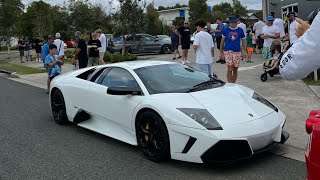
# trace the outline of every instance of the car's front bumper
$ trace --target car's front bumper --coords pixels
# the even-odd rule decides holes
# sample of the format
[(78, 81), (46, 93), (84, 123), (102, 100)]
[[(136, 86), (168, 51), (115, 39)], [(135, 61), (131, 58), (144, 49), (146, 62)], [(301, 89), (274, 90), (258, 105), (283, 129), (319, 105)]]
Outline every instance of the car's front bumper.
[(168, 130), (170, 138), (170, 142), (171, 158), (174, 159), (192, 162), (201, 163), (207, 162), (222, 163), (237, 161), (243, 159), (249, 158), (254, 154), (269, 150), (272, 148), (275, 143), (284, 143), (288, 138), (288, 133), (284, 132), (282, 128), (283, 128), (285, 121), (285, 116), (281, 120), (276, 112), (259, 120), (244, 123), (228, 127), (223, 130), (208, 130), (188, 128), (174, 125), (168, 125)]

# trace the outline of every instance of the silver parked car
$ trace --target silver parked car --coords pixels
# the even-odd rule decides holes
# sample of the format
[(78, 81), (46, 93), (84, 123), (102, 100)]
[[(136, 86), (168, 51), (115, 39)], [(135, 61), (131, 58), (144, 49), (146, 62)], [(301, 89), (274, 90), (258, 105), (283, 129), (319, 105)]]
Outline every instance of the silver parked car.
[[(169, 43), (161, 37), (155, 37), (151, 35), (147, 34), (134, 34), (136, 35), (131, 35), (127, 37), (126, 47), (126, 51), (129, 53), (138, 54), (153, 54), (166, 53), (170, 53), (171, 51), (171, 38), (170, 41), (170, 47), (169, 45), (168, 47)], [(123, 44), (123, 40), (119, 41), (114, 42), (114, 48), (115, 52), (122, 52)]]
[(171, 41), (171, 37), (167, 35), (157, 35), (155, 36), (158, 40), (159, 38), (159, 42), (161, 45), (161, 52), (164, 54), (168, 54), (173, 51), (172, 43)]

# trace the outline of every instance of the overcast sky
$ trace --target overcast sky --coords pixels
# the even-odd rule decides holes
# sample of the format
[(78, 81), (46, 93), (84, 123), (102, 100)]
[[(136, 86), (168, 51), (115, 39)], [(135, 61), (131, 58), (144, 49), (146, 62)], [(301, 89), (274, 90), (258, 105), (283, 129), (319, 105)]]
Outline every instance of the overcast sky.
[[(184, 4), (188, 4), (188, 1), (190, 0), (145, 0), (148, 2), (154, 2), (155, 6), (173, 6), (177, 3)], [(262, 9), (262, 1), (260, 0), (241, 0), (241, 3), (248, 7), (248, 9), (254, 9), (258, 10)], [(232, 2), (232, 0), (208, 0), (207, 2), (209, 6), (214, 6), (212, 5), (218, 4), (222, 2)], [(108, 5), (108, 2), (112, 0), (89, 0), (90, 2), (95, 3), (99, 3), (106, 7), (107, 9)], [(61, 4), (63, 4), (64, 0), (43, 0), (43, 1), (52, 5)], [(22, 0), (23, 3), (27, 5), (37, 0)], [(118, 0), (113, 0), (113, 4), (114, 4), (113, 7), (117, 7), (119, 3), (118, 4)]]

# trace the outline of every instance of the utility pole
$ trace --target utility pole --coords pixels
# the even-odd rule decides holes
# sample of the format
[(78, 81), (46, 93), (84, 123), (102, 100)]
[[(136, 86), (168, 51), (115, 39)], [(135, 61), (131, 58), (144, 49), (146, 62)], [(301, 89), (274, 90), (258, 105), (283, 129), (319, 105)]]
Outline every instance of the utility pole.
[(262, 4), (263, 16), (263, 20), (266, 21), (266, 18), (269, 13), (269, 0), (262, 0)]

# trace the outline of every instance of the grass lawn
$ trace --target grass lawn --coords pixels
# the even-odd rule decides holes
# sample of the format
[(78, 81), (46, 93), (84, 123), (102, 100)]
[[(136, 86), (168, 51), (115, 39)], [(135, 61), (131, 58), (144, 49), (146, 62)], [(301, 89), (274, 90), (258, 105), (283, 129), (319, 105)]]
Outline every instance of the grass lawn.
[(0, 60), (0, 69), (6, 70), (14, 72), (18, 72), (17, 73), (22, 75), (27, 74), (46, 73), (47, 71), (44, 69), (34, 68), (21, 65), (19, 65), (8, 63), (8, 61), (4, 60)]
[(314, 78), (312, 77), (308, 77), (303, 80), (307, 85), (320, 86), (320, 78), (318, 81), (314, 81)]

